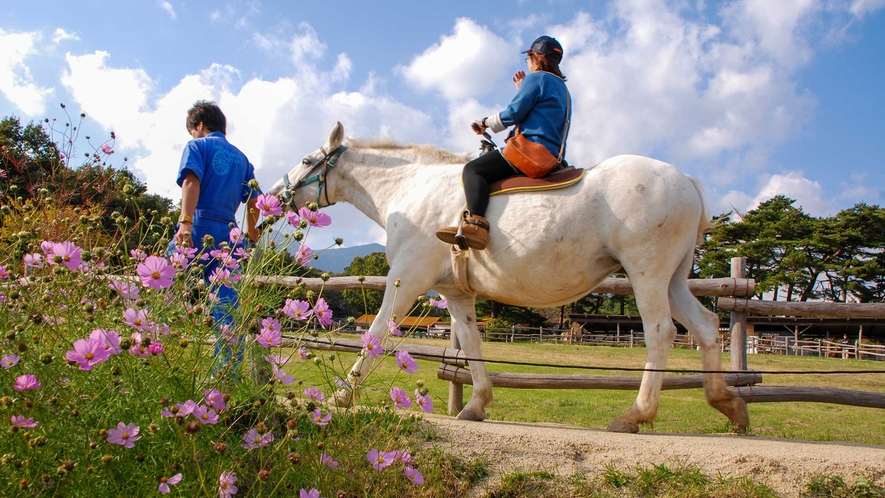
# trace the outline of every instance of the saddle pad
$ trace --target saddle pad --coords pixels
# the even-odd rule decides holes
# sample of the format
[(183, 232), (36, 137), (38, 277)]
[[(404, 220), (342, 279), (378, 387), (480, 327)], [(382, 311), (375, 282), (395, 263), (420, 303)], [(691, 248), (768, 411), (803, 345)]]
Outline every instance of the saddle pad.
[(548, 190), (563, 188), (573, 185), (581, 180), (585, 171), (583, 168), (576, 168), (570, 167), (561, 171), (555, 172), (543, 178), (537, 179), (533, 179), (522, 175), (510, 177), (490, 184), (490, 195), (496, 195), (513, 193), (518, 192)]

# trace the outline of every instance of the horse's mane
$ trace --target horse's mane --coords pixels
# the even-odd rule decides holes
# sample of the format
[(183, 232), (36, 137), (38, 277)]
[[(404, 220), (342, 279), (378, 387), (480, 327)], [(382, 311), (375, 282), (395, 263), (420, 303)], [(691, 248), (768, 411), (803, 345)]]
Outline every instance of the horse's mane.
[(464, 164), (470, 160), (469, 154), (458, 154), (427, 144), (416, 145), (416, 144), (403, 145), (390, 138), (370, 139), (360, 139), (348, 138), (348, 145), (353, 148), (362, 149), (387, 150), (405, 151), (413, 153), (416, 162), (429, 163)]

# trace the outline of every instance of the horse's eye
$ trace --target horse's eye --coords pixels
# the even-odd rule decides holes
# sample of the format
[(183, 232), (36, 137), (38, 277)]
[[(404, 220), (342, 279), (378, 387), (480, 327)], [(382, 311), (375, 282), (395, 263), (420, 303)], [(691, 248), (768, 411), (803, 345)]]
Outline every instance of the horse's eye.
[(309, 158), (305, 158), (302, 160), (302, 164), (307, 165), (309, 165), (311, 162)]

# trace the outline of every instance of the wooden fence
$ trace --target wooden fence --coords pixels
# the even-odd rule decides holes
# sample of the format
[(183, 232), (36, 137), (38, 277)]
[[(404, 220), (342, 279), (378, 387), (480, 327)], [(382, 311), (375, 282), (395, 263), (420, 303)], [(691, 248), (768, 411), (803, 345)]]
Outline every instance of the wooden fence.
[[(748, 299), (754, 295), (755, 281), (745, 278), (746, 258), (732, 258), (731, 278), (696, 280), (689, 280), (689, 288), (694, 295), (718, 296), (718, 309), (731, 311), (729, 332), (733, 374), (727, 376), (727, 381), (739, 396), (748, 402), (808, 401), (885, 408), (885, 394), (816, 387), (774, 386), (756, 386), (761, 380), (761, 376), (747, 369), (748, 345), (746, 319), (748, 313), (757, 313), (796, 316), (843, 317), (885, 317), (885, 304), (865, 305), (838, 303), (798, 303), (770, 302)], [(493, 386), (524, 388), (567, 388), (638, 389), (639, 376), (619, 377), (586, 375), (578, 376), (490, 373)], [(450, 414), (456, 414), (463, 406), (463, 385), (472, 383), (466, 361), (455, 336), (450, 336), (452, 348), (441, 348), (426, 358), (442, 359), (438, 374), (439, 378), (450, 381), (448, 409)], [(802, 355), (806, 353), (830, 356), (836, 352), (840, 355), (880, 359), (885, 351), (861, 346), (845, 349), (847, 345), (818, 341), (797, 341), (791, 346), (787, 340), (782, 349), (776, 344), (777, 339), (769, 339), (753, 338), (754, 351)], [(337, 277), (326, 279), (313, 279), (290, 277), (255, 277), (254, 284), (336, 290), (358, 288), (385, 289), (386, 277)], [(603, 281), (593, 292), (616, 294), (633, 294), (629, 279), (610, 277)], [(361, 342), (341, 340), (325, 343), (313, 339), (307, 346), (357, 352), (362, 347)], [(664, 389), (700, 387), (700, 376), (686, 381), (690, 376), (665, 376)], [(544, 337), (544, 329), (538, 329), (538, 340), (558, 340), (560, 333)], [(516, 329), (510, 329), (510, 341), (516, 340)], [(637, 337), (631, 332), (630, 343), (636, 345)], [(417, 357), (422, 357), (420, 351), (409, 349)], [(689, 348), (694, 344), (687, 338)], [(805, 342), (817, 342), (816, 346)]]

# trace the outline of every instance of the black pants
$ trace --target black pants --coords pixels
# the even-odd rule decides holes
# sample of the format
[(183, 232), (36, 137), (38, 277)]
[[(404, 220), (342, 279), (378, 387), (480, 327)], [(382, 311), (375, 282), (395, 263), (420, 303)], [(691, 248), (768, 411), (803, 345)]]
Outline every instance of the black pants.
[(467, 201), (468, 209), (472, 215), (485, 216), (489, 200), (490, 184), (508, 177), (522, 174), (513, 168), (503, 157), (500, 152), (496, 150), (481, 156), (467, 163), (463, 170), (462, 178)]

